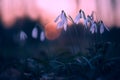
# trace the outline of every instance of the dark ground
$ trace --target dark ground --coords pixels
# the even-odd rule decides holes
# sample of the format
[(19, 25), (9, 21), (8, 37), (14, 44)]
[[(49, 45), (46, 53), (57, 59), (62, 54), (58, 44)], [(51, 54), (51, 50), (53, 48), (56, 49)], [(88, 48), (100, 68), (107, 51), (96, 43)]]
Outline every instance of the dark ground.
[[(38, 37), (38, 39), (33, 39), (31, 36), (31, 32), (33, 28), (37, 22), (32, 21), (28, 19), (24, 19), (26, 20), (21, 20), (17, 21), (15, 25), (10, 29), (5, 29), (2, 24), (1, 22), (0, 27), (0, 80), (120, 80), (120, 74), (119, 76), (120, 70), (120, 36), (119, 38), (120, 33), (120, 29), (115, 27), (110, 30), (110, 32), (105, 31), (105, 33), (101, 35), (99, 33), (94, 35), (89, 32), (89, 30), (85, 30), (82, 25), (73, 25), (73, 27), (70, 27), (66, 32), (62, 31), (61, 35), (58, 39), (51, 41), (47, 40), (47, 39), (43, 42), (41, 42)], [(28, 36), (28, 39), (24, 42), (19, 41), (19, 40), (14, 38), (19, 32), (20, 30), (24, 30)], [(41, 32), (41, 29), (39, 29), (39, 32)]]

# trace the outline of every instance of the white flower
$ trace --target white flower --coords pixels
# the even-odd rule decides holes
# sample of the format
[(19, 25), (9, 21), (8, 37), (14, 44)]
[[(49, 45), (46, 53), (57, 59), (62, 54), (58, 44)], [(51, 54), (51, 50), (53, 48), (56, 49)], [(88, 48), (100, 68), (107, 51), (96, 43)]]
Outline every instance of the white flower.
[(81, 14), (83, 19), (85, 20), (86, 18), (86, 16), (83, 10), (82, 9)]
[(57, 18), (53, 21), (56, 22), (59, 20), (59, 19), (61, 15), (57, 16)]
[(64, 23), (64, 21), (59, 21), (61, 22), (57, 23), (57, 29), (59, 29), (63, 27)]
[(83, 10), (80, 9), (79, 13), (77, 15), (74, 20), (74, 23), (78, 24), (80, 19), (81, 17), (82, 19), (82, 15), (81, 11)]
[(92, 22), (92, 24), (90, 30), (92, 34), (97, 33), (97, 26), (96, 22)]
[(92, 21), (89, 15), (88, 14), (86, 19), (84, 19), (84, 24), (86, 29), (88, 27), (88, 23), (92, 23)]
[(90, 23), (90, 17), (87, 16), (87, 19), (86, 16), (83, 10), (80, 10), (74, 21), (74, 23), (78, 24), (81, 17), (82, 18), (84, 19), (84, 24), (86, 28), (89, 26), (87, 25), (89, 21)]
[(27, 34), (23, 31), (21, 31), (20, 34), (20, 40), (25, 40), (27, 38)]
[(43, 30), (40, 34), (40, 40), (43, 41), (45, 40), (45, 34)]
[(105, 26), (106, 25), (102, 22), (104, 21), (100, 21), (100, 34), (104, 34), (103, 33), (105, 29), (108, 31), (110, 30)]
[(32, 31), (32, 37), (36, 39), (38, 36), (38, 31), (37, 27), (34, 27)]
[(64, 29), (66, 32), (67, 28), (67, 21), (65, 21), (64, 24)]
[(85, 26), (86, 29), (88, 26), (88, 22), (90, 22), (90, 19), (87, 15), (87, 19), (85, 14), (84, 11), (81, 11), (82, 18), (84, 19), (84, 23), (83, 23)]
[(100, 34), (103, 34), (104, 30), (104, 27), (101, 23), (100, 28)]
[(84, 20), (85, 29), (86, 27), (87, 29), (89, 21), (91, 24), (92, 22), (91, 18), (88, 14), (86, 18), (86, 16), (84, 12), (83, 10), (81, 13)]
[(93, 10), (90, 16), (91, 20), (94, 20), (94, 12)]
[(66, 13), (62, 10), (60, 15), (53, 21), (56, 22), (60, 19), (58, 18), (62, 19), (57, 23), (57, 27), (58, 29), (64, 27), (65, 32), (67, 29), (67, 22), (68, 24)]

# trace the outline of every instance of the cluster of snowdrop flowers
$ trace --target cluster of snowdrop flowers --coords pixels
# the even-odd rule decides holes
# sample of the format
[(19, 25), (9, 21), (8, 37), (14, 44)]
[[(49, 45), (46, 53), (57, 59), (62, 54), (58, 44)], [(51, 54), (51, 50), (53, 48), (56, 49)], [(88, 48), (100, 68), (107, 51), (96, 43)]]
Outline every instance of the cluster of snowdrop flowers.
[[(74, 20), (73, 19), (71, 16), (67, 17), (67, 16), (64, 10), (61, 11), (61, 15), (60, 13), (55, 20), (53, 21), (57, 23), (57, 29), (64, 28), (65, 32), (67, 30), (68, 20), (69, 19), (71, 21), (73, 21), (71, 22), (75, 24), (79, 24), (79, 23), (82, 18), (84, 20), (83, 24), (84, 24), (86, 30), (89, 26), (91, 28), (89, 28), (91, 33), (93, 34), (99, 32), (101, 33), (99, 34), (103, 34), (105, 30), (109, 31), (108, 27), (104, 24), (102, 20), (98, 21), (95, 21), (94, 18), (94, 11), (92, 11), (91, 15), (88, 15), (86, 16), (84, 11), (80, 9)], [(45, 39), (45, 33), (43, 29), (42, 30), (40, 33), (40, 37), (39, 34), (38, 27), (37, 26), (41, 27), (37, 24), (33, 29), (32, 32), (31, 36), (33, 36), (31, 37), (35, 39), (39, 38), (41, 40), (39, 41), (44, 41)], [(26, 33), (22, 30), (21, 30), (19, 34), (19, 36), (21, 41), (25, 41), (28, 37)]]
[(98, 21), (95, 21), (94, 18), (94, 11), (92, 11), (91, 15), (88, 15), (86, 16), (83, 10), (80, 9), (78, 14), (76, 16), (74, 20), (73, 19), (71, 16), (67, 17), (65, 12), (63, 11), (65, 10), (62, 10), (60, 15), (56, 18), (54, 22), (57, 22), (60, 17), (61, 20), (57, 23), (57, 27), (58, 29), (63, 27), (66, 32), (67, 28), (68, 20), (69, 18), (70, 20), (71, 21), (75, 24), (79, 24), (80, 20), (82, 19), (85, 21), (83, 23), (86, 29), (89, 27), (90, 27), (90, 32), (93, 34), (99, 32), (101, 33), (99, 34), (104, 34), (102, 33), (106, 30), (109, 31), (109, 30), (105, 24), (104, 24), (102, 20)]
[[(38, 30), (37, 25), (40, 27), (38, 24), (33, 28), (32, 33), (32, 37), (35, 39), (39, 38), (38, 37), (38, 32), (39, 34)], [(45, 40), (45, 33), (43, 29), (42, 30), (40, 33), (40, 40), (43, 41)]]
[(63, 27), (65, 31), (67, 30), (67, 26), (68, 22), (66, 14), (64, 11), (65, 10), (62, 10), (60, 15), (56, 18), (54, 22), (56, 22), (60, 19), (61, 19), (57, 24), (57, 29), (62, 28)]
[(102, 19), (100, 22), (99, 20), (100, 26), (100, 33), (102, 34), (106, 28), (107, 31), (109, 31), (108, 27), (105, 27), (107, 26), (103, 23)]
[(98, 21), (99, 22), (95, 21), (94, 20), (94, 12), (91, 13), (91, 15), (87, 15), (87, 18), (83, 10), (80, 10), (76, 17), (75, 17), (74, 21), (77, 25), (82, 17), (84, 20), (84, 24), (86, 29), (89, 25), (87, 24), (90, 24), (90, 31), (93, 35), (93, 33), (97, 33), (98, 31), (98, 27), (100, 27), (99, 30), (100, 30), (100, 34), (104, 34), (103, 33), (105, 30), (105, 28), (108, 32), (109, 30), (103, 22), (102, 20)]
[[(33, 29), (31, 34), (32, 38), (37, 39), (39, 37), (40, 39), (40, 41), (44, 41), (45, 39), (45, 33), (43, 29), (40, 33), (40, 38), (39, 35), (38, 36), (39, 32), (38, 29), (37, 24)], [(25, 41), (28, 37), (26, 33), (22, 30), (21, 30), (19, 34), (19, 36), (21, 41)]]

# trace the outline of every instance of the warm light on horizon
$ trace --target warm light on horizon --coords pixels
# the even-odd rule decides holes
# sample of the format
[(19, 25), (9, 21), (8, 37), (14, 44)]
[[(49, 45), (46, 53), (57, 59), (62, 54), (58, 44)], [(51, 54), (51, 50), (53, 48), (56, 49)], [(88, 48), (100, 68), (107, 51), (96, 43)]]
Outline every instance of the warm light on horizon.
[[(4, 24), (8, 25), (8, 26), (13, 24), (16, 20), (16, 19), (23, 18), (26, 16), (34, 20), (39, 20), (45, 25), (52, 21), (60, 14), (61, 10), (63, 10), (65, 11), (67, 15), (71, 15), (74, 19), (76, 17), (74, 16), (78, 13), (79, 9), (83, 9), (87, 15), (91, 13), (91, 11), (95, 11), (97, 15), (97, 19), (102, 19), (106, 24), (110, 26), (115, 25), (119, 26), (120, 24), (118, 21), (120, 19), (119, 14), (120, 10), (119, 9), (119, 0), (117, 0), (116, 11), (117, 12), (113, 12), (110, 0), (92, 0), (0, 0), (0, 2), (1, 10), (0, 15), (2, 19), (2, 22), (4, 22)], [(114, 21), (115, 20), (117, 21)]]
[[(78, 13), (80, 9), (84, 10), (86, 14), (87, 15), (91, 13), (93, 11), (95, 11), (95, 15), (99, 21), (101, 18), (109, 28), (110, 27), (114, 25), (119, 26), (120, 26), (119, 19), (120, 21), (120, 17), (119, 15), (120, 11), (119, 6), (119, 0), (115, 0), (117, 1), (116, 9), (114, 10), (113, 11), (112, 4), (110, 1), (111, 0), (0, 0), (0, 16), (2, 20), (1, 20), (4, 24), (5, 26), (9, 27), (9, 26), (14, 24), (15, 23), (17, 19), (23, 18), (23, 20), (26, 16), (33, 20), (38, 21), (45, 27), (47, 24), (47, 27), (49, 23), (53, 23), (55, 18), (61, 13), (61, 10), (63, 10), (65, 11), (67, 15), (71, 15), (74, 19)], [(56, 24), (53, 24), (53, 26), (56, 26)]]

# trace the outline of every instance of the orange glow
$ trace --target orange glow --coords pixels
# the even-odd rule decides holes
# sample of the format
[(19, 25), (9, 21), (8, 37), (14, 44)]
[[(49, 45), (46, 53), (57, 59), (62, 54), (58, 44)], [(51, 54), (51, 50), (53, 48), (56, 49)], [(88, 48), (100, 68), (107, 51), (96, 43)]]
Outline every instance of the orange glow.
[(52, 23), (48, 23), (45, 27), (45, 34), (47, 38), (47, 39), (52, 40), (57, 39), (55, 38), (59, 37), (60, 33), (61, 33), (61, 29), (57, 30), (59, 29), (56, 29), (55, 23), (51, 22)]

